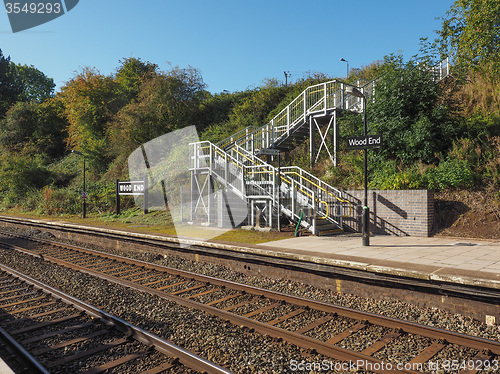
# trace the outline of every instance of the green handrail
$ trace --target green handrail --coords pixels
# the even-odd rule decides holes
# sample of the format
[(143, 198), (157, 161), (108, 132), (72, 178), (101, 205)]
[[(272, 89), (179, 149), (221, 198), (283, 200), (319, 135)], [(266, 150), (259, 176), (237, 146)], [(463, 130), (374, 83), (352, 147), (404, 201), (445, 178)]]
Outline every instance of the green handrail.
[(303, 212), (301, 209), (299, 220), (296, 227), (294, 235), (295, 237), (299, 236), (297, 234), (301, 221), (303, 217)]

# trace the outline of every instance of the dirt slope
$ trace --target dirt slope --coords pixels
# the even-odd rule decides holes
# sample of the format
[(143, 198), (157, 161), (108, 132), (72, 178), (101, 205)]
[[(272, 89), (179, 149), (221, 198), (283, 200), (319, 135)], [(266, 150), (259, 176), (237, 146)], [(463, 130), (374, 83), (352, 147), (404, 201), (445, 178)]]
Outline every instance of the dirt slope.
[(490, 239), (500, 239), (500, 193), (497, 191), (448, 191), (444, 192), (436, 193), (434, 231), (436, 235), (443, 236), (449, 236)]

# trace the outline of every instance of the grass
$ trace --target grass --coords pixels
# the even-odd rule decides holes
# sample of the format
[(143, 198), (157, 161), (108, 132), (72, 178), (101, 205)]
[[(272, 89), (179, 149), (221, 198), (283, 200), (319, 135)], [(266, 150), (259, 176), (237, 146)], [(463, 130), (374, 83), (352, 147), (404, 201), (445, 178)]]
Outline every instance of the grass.
[(145, 215), (141, 209), (134, 208), (126, 211), (119, 215), (113, 213), (97, 214), (88, 214), (84, 220), (81, 216), (69, 215), (51, 216), (32, 213), (21, 212), (14, 209), (2, 212), (2, 214), (27, 218), (56, 221), (110, 228), (110, 229), (125, 230), (154, 233), (168, 235), (176, 235), (193, 238), (206, 239), (204, 240), (231, 242), (245, 244), (256, 244), (293, 237), (293, 231), (279, 232), (261, 232), (238, 229), (227, 230), (213, 227), (208, 228), (184, 224), (178, 224), (176, 229), (168, 212), (162, 211), (153, 211)]

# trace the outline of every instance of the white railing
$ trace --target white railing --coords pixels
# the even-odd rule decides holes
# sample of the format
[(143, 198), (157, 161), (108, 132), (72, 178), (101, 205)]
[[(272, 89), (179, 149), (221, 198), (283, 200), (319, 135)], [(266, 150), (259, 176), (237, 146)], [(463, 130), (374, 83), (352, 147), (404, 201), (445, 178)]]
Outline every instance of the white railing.
[(274, 206), (293, 220), (298, 220), (300, 212), (308, 209), (313, 213), (303, 217), (303, 225), (316, 234), (316, 219), (323, 219), (342, 227), (342, 217), (346, 208), (349, 203), (343, 199), (341, 191), (332, 187), (298, 167), (276, 168), (257, 157), (243, 148), (236, 145), (227, 152), (209, 142), (190, 143), (192, 159), (191, 171), (207, 171), (233, 192), (250, 203), (251, 200), (267, 199), (271, 201)]
[(254, 126), (250, 126), (238, 131), (238, 132), (232, 135), (217, 143), (216, 144), (219, 148), (224, 149), (228, 146), (233, 144), (234, 143), (247, 136), (250, 132), (254, 130), (255, 128)]
[(262, 149), (269, 148), (273, 146), (290, 135), (296, 128), (301, 126), (306, 122), (308, 117), (312, 115), (324, 115), (337, 109), (342, 109), (359, 111), (360, 98), (351, 95), (346, 92), (347, 86), (356, 87), (356, 86), (336, 80), (331, 81), (311, 86), (307, 88), (269, 122), (265, 125), (256, 129), (249, 127), (239, 131), (238, 133), (218, 143), (221, 148), (228, 148), (228, 146), (235, 144), (253, 153), (258, 153)]
[[(218, 143), (221, 148), (226, 149), (235, 144), (253, 153), (259, 153), (260, 150), (272, 147), (279, 143), (287, 137), (298, 127), (302, 126), (310, 115), (324, 115), (337, 109), (349, 110), (356, 112), (362, 112), (362, 99), (346, 92), (347, 86), (359, 88), (368, 98), (374, 94), (378, 78), (363, 84), (359, 81), (354, 84), (350, 84), (335, 80), (308, 87), (268, 123), (258, 128), (248, 127)], [(437, 80), (441, 80), (449, 75), (449, 59), (447, 58), (432, 67)]]
[(341, 223), (342, 217), (352, 216), (353, 212), (351, 203), (346, 199), (344, 199), (342, 191), (328, 184), (315, 176), (296, 166), (286, 167), (281, 168), (281, 172), (289, 178), (299, 183), (303, 186), (314, 192), (317, 200), (323, 204), (323, 208), (328, 207), (328, 216), (339, 217)]
[(445, 78), (450, 74), (450, 70), (449, 57), (447, 57), (447, 58), (441, 61), (433, 67), (435, 79), (439, 81)]

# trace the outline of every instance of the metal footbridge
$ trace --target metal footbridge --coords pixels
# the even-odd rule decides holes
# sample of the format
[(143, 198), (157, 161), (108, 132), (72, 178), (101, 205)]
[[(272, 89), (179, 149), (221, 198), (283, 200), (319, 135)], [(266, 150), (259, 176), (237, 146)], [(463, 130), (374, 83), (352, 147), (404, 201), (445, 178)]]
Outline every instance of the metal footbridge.
[[(345, 217), (353, 219), (356, 211), (344, 192), (328, 184), (298, 167), (276, 167), (270, 164), (270, 150), (282, 152), (288, 151), (304, 140), (309, 138), (309, 153), (311, 166), (316, 162), (322, 149), (326, 152), (335, 166), (337, 162), (338, 118), (342, 111), (362, 112), (362, 98), (349, 94), (350, 88), (355, 87), (368, 99), (374, 94), (377, 81), (349, 83), (334, 80), (308, 87), (268, 123), (258, 128), (248, 127), (216, 144), (207, 141), (190, 144), (191, 168), (191, 221), (223, 227), (236, 227), (243, 224), (255, 226), (279, 227), (281, 216), (293, 222), (299, 222), (301, 226), (316, 235), (326, 235), (342, 231)], [(448, 75), (449, 65), (445, 60), (434, 68), (437, 81)], [(330, 150), (326, 142), (330, 135), (334, 146)]]
[(216, 223), (222, 227), (235, 227), (242, 223), (272, 227), (279, 226), (280, 215), (284, 215), (291, 221), (300, 222), (301, 226), (320, 236), (338, 231), (342, 228), (342, 219), (351, 204), (342, 197), (342, 191), (332, 187), (298, 167), (289, 167), (277, 168), (259, 158), (236, 144), (226, 151), (209, 141), (191, 144), (192, 165), (191, 196), (193, 221), (197, 213), (207, 225)]

